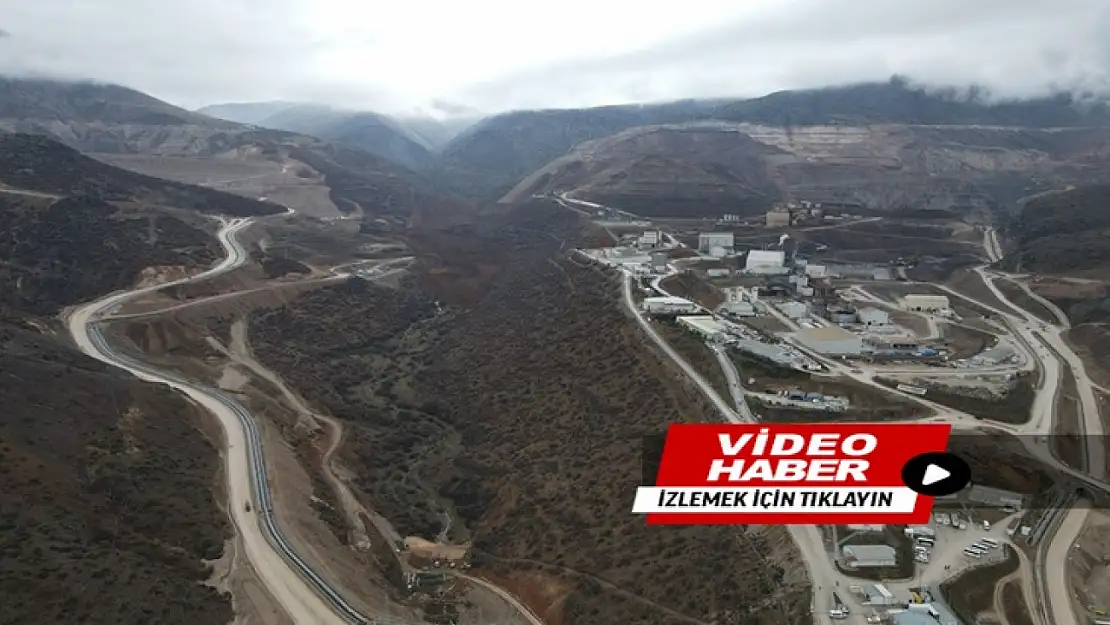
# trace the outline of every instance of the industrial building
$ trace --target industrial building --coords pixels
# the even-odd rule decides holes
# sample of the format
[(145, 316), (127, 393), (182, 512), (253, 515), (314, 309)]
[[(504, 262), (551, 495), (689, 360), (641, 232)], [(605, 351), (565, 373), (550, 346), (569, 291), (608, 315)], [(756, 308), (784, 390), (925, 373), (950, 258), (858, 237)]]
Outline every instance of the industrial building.
[(650, 230), (642, 233), (642, 234), (637, 241), (637, 245), (642, 248), (651, 248), (658, 247), (662, 242), (662, 236), (660, 231), (656, 230)]
[(886, 526), (882, 524), (849, 524), (845, 527), (851, 531), (855, 532), (878, 533), (882, 533)]
[(747, 272), (763, 274), (778, 274), (785, 273), (789, 270), (785, 267), (785, 252), (781, 250), (750, 250), (747, 255), (745, 268)]
[(665, 252), (653, 252), (650, 256), (650, 266), (653, 271), (660, 272), (665, 271), (669, 261), (669, 255)]
[(828, 270), (826, 266), (822, 265), (807, 264), (804, 269), (806, 275), (813, 278), (825, 278), (828, 274)]
[(699, 315), (697, 316), (684, 316), (676, 318), (680, 325), (703, 336), (705, 339), (713, 339), (727, 335), (727, 329), (711, 315)]
[(731, 251), (734, 246), (734, 236), (732, 232), (713, 232), (709, 233), (699, 233), (698, 246), (698, 250), (704, 252), (709, 252), (714, 248), (720, 248)]
[(768, 359), (782, 366), (793, 367), (798, 363), (798, 358), (796, 354), (780, 346), (755, 340), (747, 339), (740, 339), (733, 344), (739, 350), (746, 352)]
[(1025, 497), (1018, 493), (996, 488), (978, 485), (972, 485), (968, 491), (967, 498), (971, 502), (998, 507), (1012, 507), (1018, 509), (1023, 508)]
[(886, 545), (851, 545), (842, 547), (842, 553), (846, 566), (853, 568), (869, 568), (892, 567), (896, 565), (896, 553), (893, 547)]
[(890, 316), (886, 311), (872, 307), (867, 307), (858, 310), (857, 315), (860, 323), (866, 326), (885, 326), (890, 324)]
[(808, 308), (805, 303), (796, 301), (788, 301), (778, 306), (779, 310), (788, 317), (792, 319), (799, 319), (805, 317), (808, 313)]
[(839, 324), (852, 324), (856, 322), (857, 318), (857, 311), (852, 307), (832, 306), (827, 309), (827, 317), (832, 323)]
[(943, 295), (921, 294), (909, 294), (901, 299), (900, 305), (904, 310), (918, 312), (935, 312), (948, 309), (950, 308), (949, 298)]
[(740, 300), (732, 300), (723, 304), (722, 308), (726, 313), (741, 317), (752, 317), (756, 315), (756, 312), (753, 304), (749, 302)]
[(1007, 345), (1003, 344), (999, 344), (980, 353), (974, 356), (970, 359), (972, 363), (978, 365), (993, 366), (1010, 361), (1015, 355), (1015, 351)]
[(766, 223), (766, 227), (770, 228), (787, 227), (791, 224), (791, 214), (788, 210), (776, 209), (766, 213), (765, 217)]
[(831, 356), (859, 356), (863, 350), (863, 341), (861, 337), (838, 327), (833, 326), (801, 330), (794, 335), (800, 344), (820, 354)]
[(726, 277), (732, 274), (732, 270), (727, 268), (711, 268), (706, 270), (707, 277)]
[(649, 313), (666, 314), (691, 313), (698, 311), (698, 306), (694, 303), (688, 300), (682, 298), (670, 296), (664, 296), (660, 297), (649, 297), (644, 299), (642, 305), (643, 309)]

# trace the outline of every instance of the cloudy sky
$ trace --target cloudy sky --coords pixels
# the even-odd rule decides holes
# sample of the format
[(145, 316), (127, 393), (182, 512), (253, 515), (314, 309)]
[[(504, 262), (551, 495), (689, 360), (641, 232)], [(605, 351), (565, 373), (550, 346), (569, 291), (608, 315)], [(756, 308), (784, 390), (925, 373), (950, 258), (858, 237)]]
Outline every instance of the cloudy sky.
[(1110, 91), (1110, 0), (691, 0), (682, 3), (634, 0), (559, 0), (555, 2), (499, 0), (0, 0), (0, 72), (94, 79), (127, 85), (190, 108), (218, 102), (286, 99), (395, 112), (411, 110), (439, 100), (492, 112), (517, 108), (564, 107), (713, 96), (755, 96), (776, 90), (885, 79), (896, 72), (930, 85), (980, 83), (1002, 98), (1034, 95), (1058, 88)]

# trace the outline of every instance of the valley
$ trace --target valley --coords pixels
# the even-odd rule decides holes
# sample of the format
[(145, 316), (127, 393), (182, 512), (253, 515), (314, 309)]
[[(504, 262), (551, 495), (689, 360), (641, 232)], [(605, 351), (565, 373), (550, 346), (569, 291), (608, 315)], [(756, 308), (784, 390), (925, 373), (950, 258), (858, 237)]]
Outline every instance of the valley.
[[(16, 409), (0, 421), (0, 548), (19, 566), (0, 577), (2, 596), (21, 597), (0, 623), (47, 619), (86, 622), (246, 623), (773, 624), (897, 621), (898, 610), (869, 603), (847, 590), (871, 582), (845, 564), (844, 546), (889, 544), (917, 581), (880, 575), (904, 605), (923, 587), (960, 622), (992, 611), (1038, 625), (1080, 625), (1093, 615), (1072, 596), (1097, 596), (1100, 514), (1087, 514), (1079, 497), (1101, 505), (1110, 491), (1106, 453), (1105, 259), (1100, 255), (1110, 138), (1099, 108), (1068, 118), (1071, 104), (959, 105), (894, 84), (769, 96), (752, 100), (503, 114), (431, 138), (387, 116), (299, 108), (222, 108), (225, 122), (119, 87), (11, 80), (2, 86), (0, 130), (0, 392)], [(672, 422), (892, 421), (953, 424), (952, 449), (969, 458), (980, 482), (1028, 497), (1019, 511), (940, 505), (973, 522), (965, 536), (999, 541), (1007, 567), (982, 567), (958, 554), (956, 528), (933, 521), (942, 540), (922, 562), (896, 525), (865, 541), (835, 526), (653, 526), (628, 510), (643, 477), (645, 446)], [(863, 93), (875, 99), (873, 108), (844, 107)], [(984, 592), (953, 593), (968, 578)], [(67, 590), (52, 598), (43, 580)], [(1086, 560), (1068, 556), (1081, 543)]]

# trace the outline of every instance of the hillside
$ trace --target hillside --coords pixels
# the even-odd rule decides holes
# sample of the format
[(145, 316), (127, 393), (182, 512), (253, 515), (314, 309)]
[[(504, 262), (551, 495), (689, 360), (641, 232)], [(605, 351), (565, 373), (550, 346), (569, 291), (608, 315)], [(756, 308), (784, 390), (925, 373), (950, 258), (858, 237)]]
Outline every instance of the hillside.
[(528, 601), (546, 622), (576, 625), (690, 621), (783, 624), (805, 622), (809, 595), (789, 539), (780, 528), (651, 528), (628, 512), (628, 502), (640, 477), (641, 438), (677, 419), (701, 419), (706, 409), (698, 395), (679, 382), (668, 365), (644, 345), (641, 332), (622, 310), (616, 276), (576, 264), (565, 252), (589, 236), (575, 214), (535, 200), (505, 215), (491, 216), (453, 232), (432, 233), (414, 243), (422, 263), (416, 274), (396, 289), (355, 282), (309, 294), (282, 309), (257, 315), (251, 322), (251, 342), (257, 354), (318, 407), (345, 421), (349, 430), (342, 457), (357, 474), (354, 482), (401, 533), (431, 536), (442, 530), (442, 513), (450, 515), (452, 540), (474, 539), (479, 571)]
[[(219, 625), (233, 618), (230, 600), (203, 584), (212, 573), (205, 561), (219, 558), (231, 531), (213, 495), (220, 458), (202, 431), (202, 414), (172, 391), (116, 372), (72, 349), (57, 317), (65, 307), (135, 284), (150, 266), (181, 271), (208, 266), (220, 253), (211, 235), (178, 218), (131, 201), (125, 209), (88, 195), (60, 199), (0, 192), (0, 372), (0, 399), (6, 407), (0, 414), (0, 555), (5, 563), (0, 589), (4, 602), (0, 623), (54, 622), (133, 623), (153, 621), (181, 625)], [(146, 190), (109, 186), (102, 179), (82, 180), (88, 170), (53, 161), (35, 146), (56, 145), (42, 138), (5, 137), (0, 169), (28, 188), (111, 190), (129, 198), (144, 196)], [(72, 151), (63, 147), (48, 154), (68, 156)]]
[(562, 155), (583, 141), (605, 137), (636, 126), (676, 124), (709, 119), (780, 127), (846, 125), (866, 128), (870, 124), (923, 125), (982, 125), (1030, 128), (1105, 126), (1110, 119), (1106, 106), (1086, 108), (1065, 97), (994, 104), (981, 98), (930, 92), (909, 86), (905, 81), (894, 79), (889, 82), (812, 90), (782, 92), (750, 100), (685, 101), (654, 105), (615, 106), (590, 109), (511, 112), (482, 121), (445, 146), (440, 166), (443, 174), (461, 192), (485, 198), (501, 197), (524, 177)]
[(41, 135), (0, 133), (0, 186), (59, 195), (86, 195), (110, 201), (135, 201), (165, 205), (207, 213), (220, 213), (239, 216), (263, 215), (284, 212), (284, 207), (219, 191), (148, 176), (111, 166), (83, 155), (71, 148)]
[(895, 125), (850, 126), (840, 125), (783, 127), (719, 122), (702, 122), (671, 126), (642, 127), (583, 144), (530, 175), (503, 199), (510, 202), (544, 191), (571, 191), (577, 197), (652, 216), (715, 216), (724, 213), (753, 214), (767, 209), (774, 199), (801, 199), (855, 207), (865, 211), (943, 210), (970, 217), (1011, 210), (1018, 198), (1047, 188), (1110, 178), (1110, 128), (1061, 130)]
[(647, 216), (660, 216), (680, 214), (720, 214), (764, 210), (781, 195), (770, 176), (774, 158), (788, 154), (778, 148), (754, 140), (746, 134), (705, 129), (668, 127), (641, 127), (581, 144), (572, 153), (557, 160), (525, 179), (507, 195), (504, 201), (517, 202), (544, 191), (573, 191), (577, 196), (616, 206)]
[(0, 131), (41, 134), (86, 152), (179, 154), (207, 154), (228, 134), (245, 129), (241, 125), (191, 112), (126, 87), (104, 84), (0, 77)]
[(1008, 230), (1009, 236), (1015, 240), (1017, 249), (1006, 256), (1007, 265), (1016, 270), (1039, 273), (1062, 273), (1080, 270), (1106, 270), (1110, 265), (1110, 183), (1080, 187), (1066, 191), (1041, 195), (1027, 202)]

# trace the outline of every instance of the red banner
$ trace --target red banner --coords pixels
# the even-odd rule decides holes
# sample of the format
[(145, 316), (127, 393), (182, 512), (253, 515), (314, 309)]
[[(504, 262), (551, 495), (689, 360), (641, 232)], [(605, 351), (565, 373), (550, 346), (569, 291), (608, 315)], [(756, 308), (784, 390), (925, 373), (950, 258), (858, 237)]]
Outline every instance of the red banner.
[(903, 482), (903, 467), (916, 455), (945, 451), (951, 428), (949, 424), (779, 424), (674, 424), (668, 430), (655, 486), (639, 488), (632, 512), (647, 514), (647, 524), (923, 524), (930, 518), (934, 498), (918, 494)]

